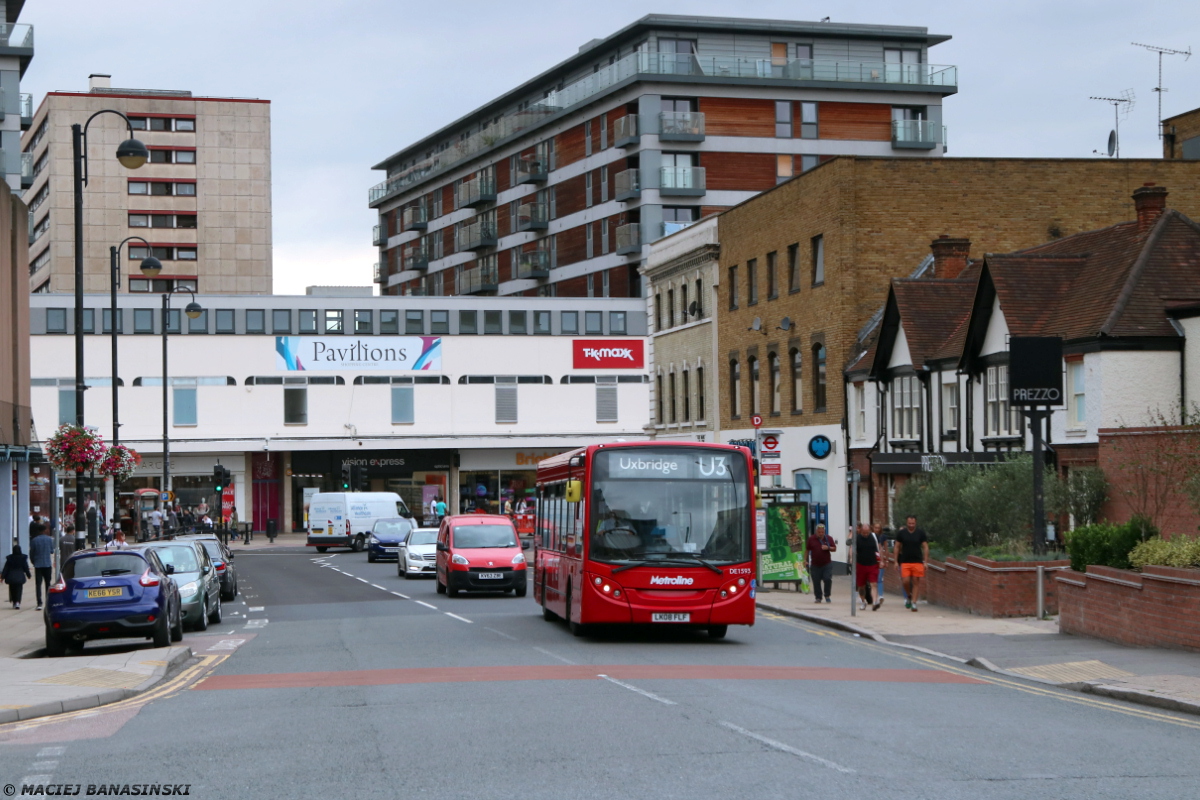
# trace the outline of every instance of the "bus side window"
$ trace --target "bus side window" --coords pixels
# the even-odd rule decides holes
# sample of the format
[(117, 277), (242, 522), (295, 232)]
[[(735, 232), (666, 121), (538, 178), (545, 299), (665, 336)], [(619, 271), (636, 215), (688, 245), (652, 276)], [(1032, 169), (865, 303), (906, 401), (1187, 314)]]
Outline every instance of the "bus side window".
[(566, 505), (564, 501), (563, 494), (564, 484), (559, 483), (554, 486), (555, 492), (555, 505), (556, 509), (555, 518), (555, 524), (553, 534), (553, 549), (560, 552), (564, 549), (564, 539), (565, 531), (564, 526)]

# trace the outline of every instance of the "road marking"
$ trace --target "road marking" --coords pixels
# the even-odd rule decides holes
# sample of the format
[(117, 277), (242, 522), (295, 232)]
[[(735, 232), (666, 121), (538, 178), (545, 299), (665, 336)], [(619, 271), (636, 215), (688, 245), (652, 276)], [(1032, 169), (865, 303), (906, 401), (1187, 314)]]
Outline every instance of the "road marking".
[(491, 632), (513, 641), (518, 641), (518, 639), (508, 634), (495, 629), (488, 627), (486, 627), (483, 629)]
[(47, 747), (41, 749), (37, 754), (38, 759), (39, 758), (61, 757), (65, 752), (66, 747)]
[(598, 674), (597, 677), (632, 691), (648, 698), (667, 705), (676, 705), (675, 702), (662, 697), (632, 685), (610, 677), (604, 674)]
[(444, 612), (446, 615), (467, 623), (472, 623), (472, 621), (456, 614), (449, 612)]
[(856, 770), (841, 765), (811, 753), (806, 752), (753, 732), (729, 722), (721, 721), (720, 723), (723, 727), (755, 740), (771, 748), (800, 757), (844, 774), (852, 774)]
[(53, 775), (47, 774), (42, 774), (38, 775), (28, 775), (23, 777), (19, 782), (20, 785), (25, 786), (38, 786), (50, 783)]
[(418, 604), (437, 611), (437, 607), (423, 601), (414, 601)]
[(356, 580), (369, 584), (369, 582), (367, 579), (360, 577), (356, 577)]
[(399, 592), (391, 591), (390, 593), (394, 595), (407, 600), (412, 598), (408, 596)]
[(556, 654), (542, 648), (534, 646), (533, 649), (546, 655), (561, 661), (565, 663), (574, 665), (576, 663)]
[(383, 587), (376, 584), (371, 584), (372, 587), (375, 588), (386, 591), (390, 591)]
[(259, 628), (265, 626), (268, 622), (268, 620), (264, 618), (249, 619), (243, 629)]
[(31, 768), (37, 770), (53, 771), (58, 765), (59, 763), (56, 759), (51, 761), (42, 761), (36, 762), (31, 765)]
[(247, 611), (253, 612), (257, 612), (264, 611), (266, 607), (260, 606), (253, 607), (249, 607)]

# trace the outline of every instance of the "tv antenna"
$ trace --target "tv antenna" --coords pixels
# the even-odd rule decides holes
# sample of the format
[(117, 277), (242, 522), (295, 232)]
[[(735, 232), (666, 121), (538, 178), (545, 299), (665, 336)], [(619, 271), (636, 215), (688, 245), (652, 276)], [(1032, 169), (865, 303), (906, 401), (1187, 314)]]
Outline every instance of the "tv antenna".
[(1091, 96), (1090, 99), (1111, 103), (1114, 107), (1114, 131), (1110, 139), (1116, 158), (1119, 158), (1119, 118), (1127, 116), (1135, 103), (1135, 97), (1133, 89), (1127, 89), (1122, 92), (1120, 97)]
[(1161, 141), (1163, 135), (1162, 128), (1162, 93), (1168, 90), (1162, 86), (1162, 55), (1184, 55), (1186, 60), (1190, 58), (1191, 52), (1190, 45), (1186, 51), (1133, 42), (1132, 45), (1144, 48), (1151, 52), (1156, 53), (1158, 57), (1158, 82), (1153, 91), (1158, 94), (1158, 137)]

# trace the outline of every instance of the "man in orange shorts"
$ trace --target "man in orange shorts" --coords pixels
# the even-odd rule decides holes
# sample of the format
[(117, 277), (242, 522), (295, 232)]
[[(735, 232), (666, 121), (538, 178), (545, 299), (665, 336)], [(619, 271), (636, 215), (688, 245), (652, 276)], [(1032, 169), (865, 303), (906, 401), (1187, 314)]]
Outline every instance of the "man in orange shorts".
[(906, 519), (906, 526), (900, 529), (896, 535), (893, 557), (899, 566), (901, 578), (908, 597), (905, 607), (917, 612), (917, 601), (924, 595), (925, 566), (928, 556), (928, 538), (924, 530), (917, 527), (915, 515), (909, 515)]

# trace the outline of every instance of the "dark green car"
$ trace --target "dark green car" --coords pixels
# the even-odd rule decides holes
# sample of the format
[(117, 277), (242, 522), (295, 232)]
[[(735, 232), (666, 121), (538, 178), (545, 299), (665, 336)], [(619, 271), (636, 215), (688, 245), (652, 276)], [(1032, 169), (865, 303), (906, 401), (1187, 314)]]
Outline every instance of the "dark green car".
[(216, 624), (221, 622), (222, 615), (220, 578), (203, 545), (196, 541), (165, 541), (142, 545), (140, 549), (152, 550), (166, 568), (178, 587), (181, 604), (181, 616), (185, 627), (200, 631), (206, 630), (210, 622)]

